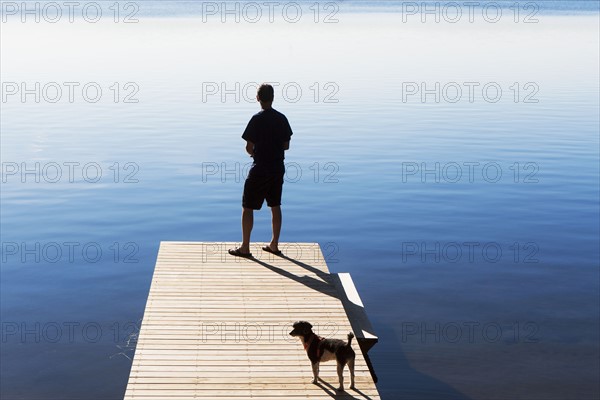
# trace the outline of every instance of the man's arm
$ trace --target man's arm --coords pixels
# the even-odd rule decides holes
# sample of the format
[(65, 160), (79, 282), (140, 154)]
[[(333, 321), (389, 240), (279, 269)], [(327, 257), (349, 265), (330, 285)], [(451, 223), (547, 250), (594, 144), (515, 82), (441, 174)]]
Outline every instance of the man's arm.
[(252, 141), (247, 141), (246, 146), (246, 151), (252, 158), (254, 155), (254, 143), (250, 142)]
[(293, 133), (290, 125), (289, 122), (285, 116), (284, 117), (284, 126), (283, 124), (284, 132), (284, 138), (288, 138), (286, 139), (288, 140), (283, 143), (283, 147), (284, 151), (289, 150), (290, 146), (290, 140)]

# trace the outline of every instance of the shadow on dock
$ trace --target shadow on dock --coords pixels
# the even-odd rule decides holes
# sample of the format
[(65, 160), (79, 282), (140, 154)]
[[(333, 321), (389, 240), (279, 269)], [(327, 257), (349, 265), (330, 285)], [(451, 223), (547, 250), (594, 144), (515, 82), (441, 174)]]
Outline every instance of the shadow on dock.
[[(393, 400), (472, 400), (467, 396), (446, 383), (412, 368), (401, 347), (399, 339), (391, 326), (377, 321), (377, 329), (379, 333), (379, 339), (385, 342), (385, 349), (379, 349), (375, 356), (378, 359), (376, 363), (379, 367), (380, 375), (384, 383), (379, 388), (381, 398)], [(279, 257), (297, 265), (316, 275), (319, 279), (308, 275), (299, 276), (261, 260), (253, 258), (251, 260), (274, 272), (334, 298), (341, 299), (334, 287), (332, 275), (312, 266), (284, 255)], [(336, 399), (370, 399), (370, 397), (357, 390), (350, 390), (340, 393), (329, 383), (319, 380), (318, 386), (322, 388), (326, 394)], [(369, 355), (363, 350), (363, 355), (375, 382), (379, 379), (373, 369)], [(401, 382), (401, 389), (397, 389), (386, 392), (385, 387), (387, 382)], [(397, 384), (391, 384), (392, 387), (397, 387)]]
[[(323, 389), (325, 393), (333, 398), (338, 399), (345, 399), (349, 400), (356, 399), (372, 400), (372, 398), (362, 392), (358, 389), (347, 389), (343, 392), (338, 392), (334, 386), (327, 382), (326, 382), (319, 378), (317, 385)], [(351, 393), (356, 393), (361, 397), (356, 397)]]
[[(342, 295), (336, 287), (333, 280), (338, 279), (337, 275), (328, 273), (305, 263), (281, 254), (279, 257), (299, 266), (316, 275), (321, 279), (316, 279), (308, 275), (300, 276), (291, 273), (283, 269), (254, 258), (252, 260), (270, 270), (320, 292), (342, 301)], [(369, 349), (378, 341), (376, 340), (368, 345), (358, 337), (356, 338), (372, 378), (376, 384), (378, 379), (368, 353)], [(351, 302), (343, 301), (346, 311), (348, 315), (359, 315), (365, 312), (363, 308), (356, 305)], [(335, 388), (328, 384), (333, 391), (327, 390), (322, 384), (318, 384), (330, 395), (336, 398), (341, 398), (354, 399), (349, 393), (336, 393)], [(360, 393), (362, 399), (369, 399), (371, 398), (363, 394), (358, 390), (354, 391)], [(355, 329), (355, 334), (359, 333)], [(352, 307), (352, 310), (347, 309)]]
[[(337, 285), (336, 274), (330, 274), (318, 244), (314, 243), (295, 243), (296, 247), (306, 255), (315, 256), (295, 259), (285, 256), (260, 260), (253, 258), (243, 261), (243, 265), (236, 265), (240, 259), (222, 256), (213, 250), (220, 244), (202, 242), (161, 242), (124, 399), (209, 398), (248, 398), (249, 390), (255, 398), (285, 398), (369, 400), (380, 399), (377, 388), (367, 372), (361, 355), (357, 374), (359, 389), (338, 393), (333, 386), (322, 381), (318, 385), (306, 384), (311, 363), (299, 354), (296, 344), (291, 352), (291, 343), (271, 337), (267, 340), (260, 340), (261, 322), (272, 328), (295, 315), (314, 321), (328, 319), (355, 331), (359, 345), (363, 330), (352, 326), (353, 317), (348, 315), (343, 303), (346, 297)], [(222, 327), (213, 333), (221, 336), (205, 336), (205, 329), (199, 329), (206, 321)], [(259, 328), (259, 336), (246, 336), (244, 327), (240, 332), (241, 321)], [(347, 285), (357, 292), (348, 276), (342, 275)], [(324, 373), (325, 379), (334, 378), (333, 368)], [(269, 328), (270, 335), (276, 335), (274, 329)]]
[(291, 258), (281, 254), (279, 257), (295, 264), (317, 275), (320, 279), (315, 278), (307, 275), (303, 276), (299, 276), (291, 273), (282, 268), (270, 264), (264, 261), (254, 258), (255, 257), (249, 259), (272, 271), (306, 286), (312, 289), (337, 299), (338, 297), (332, 284), (332, 278), (329, 274), (317, 268), (297, 260)]

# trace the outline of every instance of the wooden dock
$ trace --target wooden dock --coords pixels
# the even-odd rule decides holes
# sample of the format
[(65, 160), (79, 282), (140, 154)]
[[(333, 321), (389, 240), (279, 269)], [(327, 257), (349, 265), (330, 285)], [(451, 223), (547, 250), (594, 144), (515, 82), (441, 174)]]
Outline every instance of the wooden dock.
[[(317, 385), (311, 384), (312, 374), (310, 363), (300, 341), (289, 336), (294, 321), (303, 320), (311, 322), (316, 333), (324, 337), (345, 339), (352, 326), (344, 302), (355, 295), (340, 294), (340, 280), (330, 274), (318, 243), (287, 243), (280, 245), (285, 255), (280, 257), (262, 251), (259, 244), (252, 244), (253, 259), (236, 258), (227, 254), (227, 249), (235, 247), (236, 243), (162, 242), (160, 248), (124, 399), (220, 399), (380, 399), (379, 395), (366, 361), (356, 341), (352, 343), (356, 354), (356, 390), (349, 389), (350, 381), (347, 366), (344, 371), (346, 393), (336, 393), (338, 382), (335, 362), (322, 363), (320, 369), (321, 383)], [(367, 341), (377, 339), (371, 333), (353, 326), (357, 337)]]

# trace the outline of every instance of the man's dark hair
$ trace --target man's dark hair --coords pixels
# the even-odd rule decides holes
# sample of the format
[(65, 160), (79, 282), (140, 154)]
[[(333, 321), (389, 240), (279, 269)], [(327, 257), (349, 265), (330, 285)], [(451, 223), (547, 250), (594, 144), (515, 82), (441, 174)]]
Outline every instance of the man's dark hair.
[(260, 101), (266, 103), (272, 103), (274, 98), (274, 90), (272, 85), (263, 83), (258, 89), (257, 93)]

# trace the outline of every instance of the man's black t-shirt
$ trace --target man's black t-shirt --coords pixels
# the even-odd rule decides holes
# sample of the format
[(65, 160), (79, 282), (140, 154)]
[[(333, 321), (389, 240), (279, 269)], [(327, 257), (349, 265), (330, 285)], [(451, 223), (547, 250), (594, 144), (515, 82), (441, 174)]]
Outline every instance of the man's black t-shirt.
[(259, 112), (252, 117), (243, 133), (242, 138), (254, 144), (254, 164), (253, 168), (258, 172), (266, 174), (272, 174), (283, 173), (284, 169), (284, 143), (289, 141), (293, 133), (285, 115), (271, 108)]

